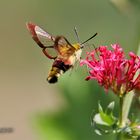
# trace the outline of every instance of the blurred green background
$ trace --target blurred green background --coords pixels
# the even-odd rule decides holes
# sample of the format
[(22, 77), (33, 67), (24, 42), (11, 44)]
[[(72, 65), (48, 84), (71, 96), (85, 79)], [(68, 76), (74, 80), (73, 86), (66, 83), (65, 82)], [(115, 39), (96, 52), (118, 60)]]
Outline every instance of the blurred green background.
[[(104, 107), (111, 101), (116, 100), (116, 115), (117, 113), (117, 98), (112, 93), (106, 94), (103, 89), (99, 87), (97, 83), (93, 81), (86, 82), (84, 79), (87, 74), (86, 68), (80, 67), (72, 72), (71, 77), (69, 72), (63, 75), (60, 79), (58, 84), (51, 85), (46, 82), (46, 78), (52, 62), (43, 55), (40, 48), (35, 43), (32, 39), (26, 28), (25, 23), (31, 21), (54, 35), (63, 35), (72, 43), (76, 43), (76, 38), (73, 29), (75, 25), (78, 28), (80, 39), (84, 40), (90, 37), (96, 32), (98, 32), (98, 36), (88, 43), (93, 43), (97, 46), (102, 45), (109, 45), (115, 43), (119, 43), (124, 48), (126, 53), (130, 51), (136, 52), (140, 39), (140, 0), (96, 0), (76, 1), (72, 0), (68, 1), (62, 0), (58, 1), (50, 0), (26, 0), (22, 1), (18, 0), (8, 1), (9, 0), (0, 1), (0, 86), (0, 127), (11, 127), (14, 129), (14, 133), (4, 134), (0, 134), (0, 139), (7, 140), (15, 139), (16, 140), (64, 140), (95, 140), (100, 138), (102, 140), (112, 140), (116, 137), (112, 135), (106, 136), (99, 136), (94, 133), (94, 130), (91, 126), (91, 120), (93, 113), (97, 111), (97, 104), (99, 100)], [(89, 49), (87, 48), (84, 53)]]

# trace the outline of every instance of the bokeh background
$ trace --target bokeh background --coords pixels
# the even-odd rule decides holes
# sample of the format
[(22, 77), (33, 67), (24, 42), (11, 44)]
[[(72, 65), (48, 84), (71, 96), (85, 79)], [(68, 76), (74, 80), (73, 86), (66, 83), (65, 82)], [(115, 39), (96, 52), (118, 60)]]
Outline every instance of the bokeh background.
[[(102, 140), (112, 140), (116, 137), (112, 135), (106, 136), (99, 136), (94, 133), (94, 130), (91, 125), (91, 119), (93, 115), (97, 110), (98, 100), (105, 107), (110, 101), (115, 100), (116, 102), (116, 115), (118, 109), (117, 102), (118, 104), (117, 98), (111, 93), (106, 94), (102, 88), (98, 86), (97, 82), (91, 81), (87, 82), (83, 80), (87, 74), (87, 70), (83, 67), (79, 67), (70, 74), (70, 71), (62, 76), (57, 84), (51, 85), (46, 82), (46, 78), (51, 65), (52, 61), (47, 59), (42, 53), (40, 48), (35, 44), (27, 30), (25, 23), (31, 21), (54, 35), (63, 35), (72, 43), (76, 42), (76, 38), (73, 29), (76, 25), (81, 40), (85, 40), (91, 36), (96, 32), (98, 32), (98, 36), (89, 42), (97, 47), (100, 45), (109, 45), (115, 43), (119, 43), (124, 48), (126, 53), (130, 51), (136, 52), (140, 39), (140, 0), (88, 0), (84, 1), (78, 0), (77, 1), (73, 0), (68, 1), (64, 0), (54, 1), (56, 0), (26, 0), (22, 1), (18, 0), (6, 1), (1, 0), (0, 3), (0, 128), (7, 127), (13, 128), (13, 133), (0, 133), (0, 139), (7, 140), (78, 140), (95, 140), (100, 138)], [(89, 49), (85, 47), (83, 55)]]

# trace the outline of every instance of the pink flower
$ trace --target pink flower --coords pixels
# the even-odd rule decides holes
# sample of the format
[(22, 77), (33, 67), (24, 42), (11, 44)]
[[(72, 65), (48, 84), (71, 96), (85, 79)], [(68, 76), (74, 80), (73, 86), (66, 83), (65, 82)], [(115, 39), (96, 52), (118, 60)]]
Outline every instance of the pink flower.
[(86, 65), (90, 68), (89, 72), (89, 76), (85, 79), (88, 80), (93, 79), (97, 80), (99, 84), (105, 88), (105, 90), (112, 89), (116, 94), (121, 95), (125, 94), (130, 91), (134, 89), (140, 89), (140, 75), (139, 73), (137, 77), (134, 77), (137, 71), (138, 73), (140, 69), (140, 57), (136, 55), (132, 52), (129, 53), (130, 59), (126, 59), (123, 50), (118, 44), (114, 44), (113, 46), (112, 44), (112, 50), (109, 50), (107, 46), (101, 46), (91, 52), (89, 52), (88, 51), (86, 60), (81, 60), (81, 65), (85, 64)]

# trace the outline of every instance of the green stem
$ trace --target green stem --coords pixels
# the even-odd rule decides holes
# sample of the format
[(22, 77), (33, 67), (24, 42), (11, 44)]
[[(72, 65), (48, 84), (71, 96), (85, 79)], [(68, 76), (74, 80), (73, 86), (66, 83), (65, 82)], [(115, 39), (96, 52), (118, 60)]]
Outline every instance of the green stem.
[(119, 127), (122, 128), (126, 126), (128, 118), (128, 116), (130, 109), (133, 97), (134, 97), (134, 93), (130, 92), (130, 93), (120, 97), (120, 110), (119, 123)]
[(128, 119), (128, 117), (131, 105), (134, 95), (133, 91), (129, 92), (129, 93), (125, 95), (123, 104), (122, 109), (122, 118), (124, 125), (125, 126), (126, 126)]
[(134, 95), (134, 93), (133, 92), (129, 92), (129, 93), (125, 95), (120, 97), (120, 110), (119, 123), (119, 127), (122, 128), (126, 126), (128, 119), (128, 117), (131, 105)]
[(123, 109), (124, 101), (124, 97), (122, 95), (120, 98), (120, 108), (119, 121), (119, 126), (120, 128), (124, 127), (125, 123), (124, 125), (123, 114)]

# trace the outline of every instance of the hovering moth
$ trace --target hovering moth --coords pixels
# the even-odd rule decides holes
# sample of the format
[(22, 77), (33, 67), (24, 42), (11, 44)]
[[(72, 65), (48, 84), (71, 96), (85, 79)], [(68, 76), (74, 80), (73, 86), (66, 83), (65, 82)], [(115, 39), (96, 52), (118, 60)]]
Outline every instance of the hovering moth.
[[(85, 43), (97, 35), (97, 33), (96, 33), (90, 38), (82, 43), (71, 44), (64, 36), (54, 36), (47, 32), (43, 30), (43, 29), (36, 25), (32, 23), (27, 23), (27, 28), (31, 34), (33, 39), (38, 45), (42, 50), (45, 55), (46, 56), (50, 59), (52, 59), (54, 60), (50, 71), (49, 72), (47, 79), (48, 82), (51, 83), (55, 83), (58, 81), (58, 77), (73, 67), (76, 62), (80, 60), (81, 55), (82, 51), (83, 46), (84, 48), (84, 43)], [(55, 50), (57, 54), (56, 56), (53, 56), (48, 53), (48, 49), (50, 48)], [(78, 35), (76, 29), (75, 30), (78, 39)], [(53, 44), (49, 45), (51, 41), (51, 43)]]

